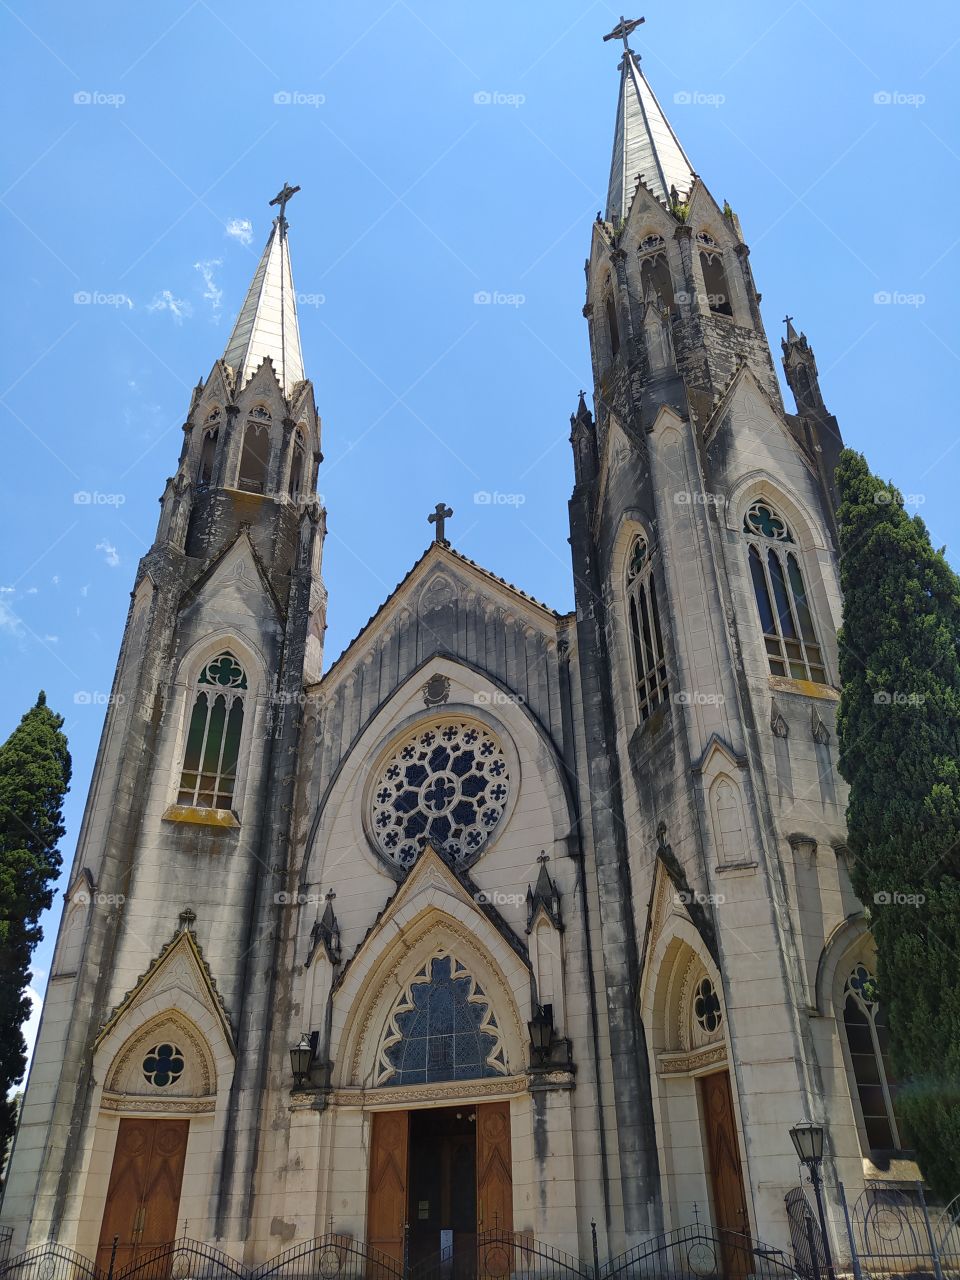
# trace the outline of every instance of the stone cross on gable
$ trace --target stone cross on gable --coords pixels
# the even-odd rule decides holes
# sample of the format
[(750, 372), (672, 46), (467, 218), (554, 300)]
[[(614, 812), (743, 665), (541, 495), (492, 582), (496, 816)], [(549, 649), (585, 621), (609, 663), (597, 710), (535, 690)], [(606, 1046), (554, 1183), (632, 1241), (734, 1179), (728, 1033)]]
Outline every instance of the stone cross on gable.
[(449, 540), (445, 537), (445, 521), (453, 516), (453, 510), (440, 501), (436, 506), (435, 511), (428, 516), (428, 521), (432, 524), (436, 524), (435, 538), (435, 542), (447, 545)]

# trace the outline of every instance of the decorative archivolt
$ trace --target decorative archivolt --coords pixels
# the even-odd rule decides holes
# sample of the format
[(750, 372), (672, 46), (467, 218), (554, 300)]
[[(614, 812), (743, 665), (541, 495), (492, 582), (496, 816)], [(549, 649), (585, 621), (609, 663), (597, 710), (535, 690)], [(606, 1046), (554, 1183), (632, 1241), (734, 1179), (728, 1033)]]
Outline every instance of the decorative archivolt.
[(107, 1109), (138, 1110), (169, 1112), (213, 1110), (217, 1090), (216, 1066), (206, 1039), (187, 1017), (175, 1010), (167, 1010), (150, 1019), (131, 1036), (116, 1055), (107, 1072), (102, 1105)]
[[(524, 994), (529, 993), (529, 968), (505, 946), (498, 952), (502, 940), (494, 930), (484, 944), (475, 930), (490, 927), (473, 903), (461, 904), (467, 922), (432, 907), (408, 921), (404, 912), (387, 918), (386, 925), (400, 927), (400, 937), (364, 976), (358, 989), (349, 982), (337, 995), (343, 1001), (344, 1026), (332, 1045), (334, 1058), (343, 1065), (336, 1082), (340, 1087), (380, 1087), (381, 1056), (391, 1017), (414, 979), (434, 957), (452, 955), (479, 986), (490, 1007), (496, 1011), (497, 1032), (502, 1041), (504, 1066), (508, 1074), (523, 1062), (524, 1029), (520, 1009)], [(403, 888), (417, 888), (425, 866), (421, 862)], [(427, 867), (433, 873), (440, 874), (436, 866)], [(460, 911), (452, 899), (449, 908)], [(430, 852), (427, 861), (437, 857)]]
[[(375, 1084), (379, 1086), (395, 1083), (425, 1084), (509, 1074), (501, 1029), (487, 994), (474, 973), (448, 948), (440, 945), (408, 981), (389, 1014), (377, 1053)], [(418, 1055), (412, 1066), (407, 1064), (412, 1052)], [(407, 1042), (402, 1054), (397, 1051)]]

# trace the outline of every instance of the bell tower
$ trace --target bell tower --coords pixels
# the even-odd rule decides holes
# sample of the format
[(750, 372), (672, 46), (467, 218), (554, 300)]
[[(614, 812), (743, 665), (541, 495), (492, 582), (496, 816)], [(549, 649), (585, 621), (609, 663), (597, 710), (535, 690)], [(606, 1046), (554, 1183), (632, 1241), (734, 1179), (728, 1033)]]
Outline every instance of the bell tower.
[(102, 1092), (108, 1067), (96, 1058), (102, 1041), (120, 1043), (172, 951), (195, 977), (182, 979), (199, 1004), (191, 1022), (219, 1035), (218, 1087), (226, 1090), (228, 1113), (219, 1145), (216, 1203), (203, 1207), (218, 1238), (242, 1241), (253, 1185), (277, 960), (275, 889), (284, 871), (305, 683), (320, 678), (326, 599), (320, 568), (326, 518), (315, 488), (321, 457), (321, 425), (303, 363), (291, 264), (286, 204), (299, 188), (285, 186), (273, 203), (279, 211), (223, 355), (192, 393), (177, 470), (164, 487), (155, 541), (139, 564), (110, 701), (72, 870), (41, 1028), (8, 1182), (4, 1215), (29, 1242), (71, 1236), (96, 1248), (98, 1224), (72, 1220), (91, 1149), (106, 1143)]
[[(784, 407), (741, 224), (728, 202), (717, 202), (690, 161), (630, 46), (641, 20), (622, 20), (606, 39), (621, 43), (616, 119), (606, 210), (596, 216), (586, 268), (586, 306), (593, 374), (593, 415), (582, 399), (572, 419), (575, 479), (570, 518), (588, 782), (583, 805), (597, 875), (612, 1054), (620, 1190), (626, 1241), (658, 1229), (662, 1203), (683, 1203), (691, 1188), (658, 1153), (722, 1132), (731, 1167), (725, 1189), (709, 1185), (715, 1159), (705, 1146), (694, 1199), (715, 1203), (714, 1225), (766, 1237), (783, 1208), (768, 1171), (783, 1159), (784, 1190), (794, 1174), (779, 1134), (766, 1124), (761, 1041), (774, 1036), (791, 1065), (778, 1078), (784, 1110), (812, 1116), (822, 1110), (810, 1017), (827, 898), (850, 891), (842, 864), (821, 858), (811, 873), (808, 851), (843, 844), (843, 797), (834, 756), (839, 610), (832, 481), (840, 430), (823, 405), (811, 351), (791, 328), (784, 349), (787, 378), (797, 397), (797, 415)], [(682, 1076), (680, 1052), (702, 1044), (689, 1062), (714, 1064), (709, 1090)], [(775, 995), (760, 1017), (750, 995), (759, 982)], [(756, 1124), (749, 1149), (739, 1135)], [(687, 1010), (684, 990), (701, 994)]]

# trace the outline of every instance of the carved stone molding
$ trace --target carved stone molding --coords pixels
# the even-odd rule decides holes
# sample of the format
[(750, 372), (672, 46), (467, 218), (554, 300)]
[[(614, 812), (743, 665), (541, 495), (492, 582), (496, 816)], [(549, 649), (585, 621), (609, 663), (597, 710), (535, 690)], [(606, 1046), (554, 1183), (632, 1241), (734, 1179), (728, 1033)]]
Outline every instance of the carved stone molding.
[(427, 1085), (348, 1089), (340, 1088), (332, 1091), (329, 1099), (330, 1105), (354, 1108), (384, 1110), (399, 1107), (409, 1107), (441, 1104), (447, 1100), (451, 1102), (483, 1102), (491, 1099), (521, 1095), (527, 1091), (528, 1083), (525, 1076), (514, 1076), (499, 1079), (459, 1082), (441, 1082)]
[(213, 1112), (216, 1106), (216, 1098), (211, 1096), (203, 1097), (179, 1097), (147, 1098), (142, 1096), (103, 1091), (101, 1102), (102, 1110), (127, 1113), (168, 1115), (197, 1114)]
[(718, 1067), (725, 1066), (727, 1062), (726, 1047), (724, 1042), (698, 1049), (680, 1052), (666, 1052), (658, 1055), (657, 1064), (658, 1075), (664, 1076), (701, 1074)]

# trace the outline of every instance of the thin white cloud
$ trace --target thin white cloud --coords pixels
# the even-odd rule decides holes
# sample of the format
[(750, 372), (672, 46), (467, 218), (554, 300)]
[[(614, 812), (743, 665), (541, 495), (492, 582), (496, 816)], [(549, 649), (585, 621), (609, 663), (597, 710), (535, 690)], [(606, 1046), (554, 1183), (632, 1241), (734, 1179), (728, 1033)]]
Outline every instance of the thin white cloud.
[(204, 300), (210, 302), (214, 319), (218, 321), (222, 300), (222, 289), (216, 284), (213, 274), (213, 269), (219, 267), (223, 264), (219, 258), (195, 263), (193, 268), (200, 273), (204, 283), (204, 291), (202, 296)]
[(237, 240), (243, 245), (249, 245), (252, 240), (252, 223), (249, 219), (237, 218), (231, 218), (226, 224), (225, 229), (227, 235)]
[(38, 587), (31, 587), (26, 590), (25, 595), (34, 595), (38, 594)]
[(116, 547), (105, 539), (96, 545), (96, 550), (104, 552), (105, 560), (110, 567), (117, 567), (120, 563), (120, 558)]
[(19, 618), (4, 600), (0, 599), (0, 632), (15, 636), (21, 636), (23, 633), (23, 626)]
[(182, 324), (183, 318), (192, 316), (192, 306), (185, 300), (176, 298), (170, 290), (162, 290), (153, 301), (148, 305), (147, 310), (152, 312), (163, 311), (169, 311), (177, 324)]
[(53, 635), (48, 634), (43, 637), (44, 642), (48, 643), (53, 644), (59, 643), (59, 636)]

